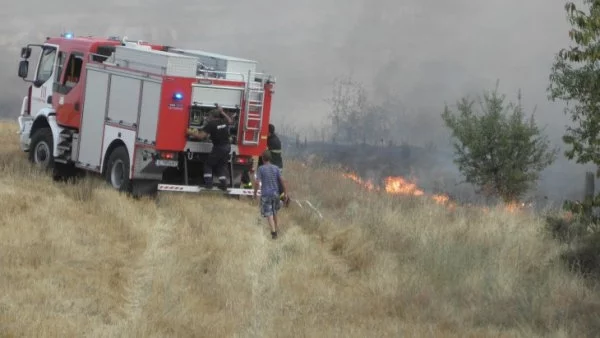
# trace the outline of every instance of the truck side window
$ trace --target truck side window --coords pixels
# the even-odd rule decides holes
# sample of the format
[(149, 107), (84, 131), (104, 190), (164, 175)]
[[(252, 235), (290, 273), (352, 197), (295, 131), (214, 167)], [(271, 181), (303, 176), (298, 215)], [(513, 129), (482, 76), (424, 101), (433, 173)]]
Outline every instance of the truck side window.
[(56, 54), (56, 49), (52, 47), (47, 47), (43, 50), (38, 69), (36, 76), (36, 79), (41, 82), (45, 82), (52, 76)]
[(76, 53), (72, 53), (68, 61), (65, 71), (64, 86), (69, 89), (73, 88), (79, 81), (81, 73), (83, 62), (83, 55)]
[(64, 66), (65, 60), (65, 52), (60, 51), (58, 54), (58, 58), (56, 68), (56, 74), (55, 81), (54, 79), (55, 84), (60, 84), (63, 73)]

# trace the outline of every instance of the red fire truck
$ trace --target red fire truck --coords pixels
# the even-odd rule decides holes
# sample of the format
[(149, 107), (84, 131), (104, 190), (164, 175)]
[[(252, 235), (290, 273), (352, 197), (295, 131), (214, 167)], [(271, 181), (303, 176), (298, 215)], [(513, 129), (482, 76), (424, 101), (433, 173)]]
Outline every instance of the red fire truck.
[[(211, 142), (192, 139), (187, 136), (188, 128), (199, 127), (204, 123), (208, 112), (218, 104), (235, 121), (231, 127), (232, 143), (229, 165), (228, 192), (232, 194), (251, 194), (250, 190), (240, 188), (243, 174), (251, 169), (254, 160), (266, 147), (274, 82), (273, 76), (256, 72), (255, 61), (189, 49), (178, 48), (113, 37), (76, 37), (69, 33), (56, 37), (49, 37), (43, 44), (30, 44), (22, 48), (18, 76), (31, 83), (22, 104), (19, 121), (21, 149), (29, 154), (30, 161), (45, 169), (51, 170), (55, 178), (68, 177), (79, 170), (95, 172), (104, 176), (107, 182), (120, 191), (143, 193), (159, 190), (199, 192), (203, 180), (203, 163), (213, 147)], [(32, 78), (28, 80), (29, 62), (34, 47), (41, 51)]]

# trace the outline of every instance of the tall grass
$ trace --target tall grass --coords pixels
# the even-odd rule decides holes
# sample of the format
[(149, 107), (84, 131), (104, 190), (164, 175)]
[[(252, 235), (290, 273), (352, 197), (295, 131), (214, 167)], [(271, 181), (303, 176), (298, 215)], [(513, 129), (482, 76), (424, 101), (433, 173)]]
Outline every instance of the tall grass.
[(76, 184), (57, 183), (31, 168), (17, 146), (14, 124), (0, 124), (0, 321), (0, 336), (207, 336), (269, 337), (273, 336), (350, 337), (424, 336), (429, 337), (549, 337), (587, 337), (600, 333), (600, 298), (591, 286), (565, 269), (557, 259), (561, 245), (542, 234), (542, 219), (530, 213), (510, 214), (498, 209), (457, 208), (454, 212), (425, 198), (394, 197), (381, 193), (369, 193), (342, 177), (336, 168), (305, 167), (302, 163), (285, 162), (293, 198), (310, 200), (324, 216), (294, 204), (282, 211), (282, 235), (271, 241), (265, 221), (259, 217), (257, 204), (248, 199), (236, 200), (207, 196), (161, 194), (157, 200), (133, 200), (114, 191), (92, 176)]

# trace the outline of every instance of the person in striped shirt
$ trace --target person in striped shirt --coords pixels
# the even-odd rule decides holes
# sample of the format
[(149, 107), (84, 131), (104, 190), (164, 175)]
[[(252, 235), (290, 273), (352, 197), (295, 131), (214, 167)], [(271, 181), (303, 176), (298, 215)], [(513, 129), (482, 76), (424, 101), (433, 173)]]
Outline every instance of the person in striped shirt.
[(256, 179), (253, 185), (254, 191), (253, 198), (256, 199), (259, 184), (261, 189), (260, 206), (261, 215), (268, 220), (268, 223), (271, 229), (271, 234), (273, 239), (276, 239), (279, 226), (278, 222), (277, 213), (281, 207), (280, 190), (287, 198), (287, 187), (282, 175), (279, 167), (271, 163), (271, 153), (269, 150), (265, 150), (262, 155), (263, 164), (257, 168)]

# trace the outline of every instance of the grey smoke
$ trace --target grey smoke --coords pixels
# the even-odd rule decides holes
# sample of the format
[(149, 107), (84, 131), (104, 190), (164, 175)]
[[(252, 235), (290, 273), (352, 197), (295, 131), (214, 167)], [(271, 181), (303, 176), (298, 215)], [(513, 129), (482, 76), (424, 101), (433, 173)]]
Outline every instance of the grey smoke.
[[(292, 126), (310, 137), (310, 126), (320, 126), (329, 109), (324, 100), (331, 94), (331, 84), (336, 77), (350, 75), (367, 86), (375, 103), (390, 100), (400, 102), (405, 109), (397, 137), (421, 146), (432, 142), (442, 149), (448, 147), (448, 137), (439, 117), (445, 103), (451, 104), (462, 95), (479, 93), (483, 89), (492, 89), (496, 79), (500, 79), (500, 90), (515, 99), (518, 88), (522, 89), (527, 110), (531, 111), (537, 106), (537, 119), (547, 130), (555, 144), (562, 146), (560, 136), (569, 120), (562, 112), (562, 105), (548, 102), (546, 93), (549, 71), (553, 56), (560, 48), (568, 46), (568, 30), (563, 1), (532, 0), (526, 1), (456, 0), (452, 1), (426, 0), (320, 0), (288, 1), (260, 0), (248, 1), (218, 0), (165, 2), (156, 0), (52, 1), (14, 1), (0, 12), (0, 54), (0, 116), (15, 118), (27, 87), (16, 75), (19, 47), (28, 42), (42, 42), (45, 36), (58, 34), (63, 30), (73, 30), (75, 34), (120, 35), (234, 55), (258, 60), (261, 68), (277, 76), (273, 122)], [(560, 160), (546, 172), (540, 183), (540, 192), (560, 197), (567, 193), (577, 196), (582, 191), (584, 167), (565, 160)]]

